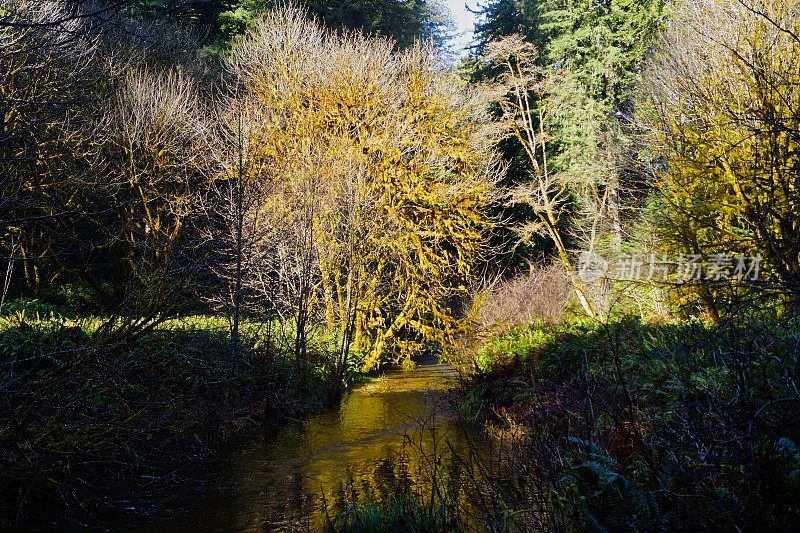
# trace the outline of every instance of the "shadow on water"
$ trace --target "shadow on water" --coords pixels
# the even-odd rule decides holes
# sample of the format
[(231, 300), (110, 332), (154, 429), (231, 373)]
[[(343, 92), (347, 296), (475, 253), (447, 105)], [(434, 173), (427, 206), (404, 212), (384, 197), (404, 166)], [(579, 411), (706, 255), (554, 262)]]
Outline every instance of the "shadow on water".
[(434, 469), (451, 498), (457, 497), (464, 484), (460, 458), (469, 456), (468, 441), (446, 401), (447, 390), (455, 385), (455, 370), (445, 365), (421, 365), (409, 371), (392, 371), (353, 390), (336, 408), (249, 439), (230, 450), (221, 473), (221, 482), (212, 487), (210, 496), (194, 498), (180, 515), (156, 524), (171, 530), (212, 531), (321, 531), (327, 514), (332, 517), (353, 503), (384, 502), (405, 488), (424, 496), (431, 491), (431, 476)]

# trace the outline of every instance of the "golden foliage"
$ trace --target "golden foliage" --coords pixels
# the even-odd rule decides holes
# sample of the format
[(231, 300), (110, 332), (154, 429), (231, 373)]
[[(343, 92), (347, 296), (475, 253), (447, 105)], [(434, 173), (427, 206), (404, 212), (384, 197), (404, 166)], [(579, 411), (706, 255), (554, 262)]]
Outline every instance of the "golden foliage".
[(648, 77), (647, 97), (642, 104), (651, 155), (665, 155), (665, 164), (656, 169), (658, 196), (656, 210), (657, 229), (664, 245), (690, 254), (729, 253), (762, 254), (773, 281), (785, 292), (800, 295), (800, 198), (797, 179), (800, 149), (800, 19), (795, 1), (706, 0), (685, 4), (672, 25), (662, 59), (653, 66)]
[(275, 184), (265, 209), (285, 226), (284, 235), (311, 235), (316, 274), (314, 295), (308, 304), (319, 309), (328, 328), (341, 336), (352, 335), (354, 346), (364, 354), (362, 368), (373, 368), (388, 357), (405, 364), (424, 349), (438, 348), (446, 357), (454, 339), (467, 325), (457, 308), (467, 297), (474, 266), (484, 258), (490, 221), (485, 211), (491, 201), (493, 177), (497, 168), (479, 99), (436, 63), (432, 50), (421, 44), (397, 55), (388, 40), (368, 39), (354, 33), (339, 37), (306, 20), (301, 10), (283, 9), (263, 19), (234, 49), (227, 65), (244, 91), (240, 100), (258, 126), (250, 128), (249, 149), (268, 163), (249, 175)]

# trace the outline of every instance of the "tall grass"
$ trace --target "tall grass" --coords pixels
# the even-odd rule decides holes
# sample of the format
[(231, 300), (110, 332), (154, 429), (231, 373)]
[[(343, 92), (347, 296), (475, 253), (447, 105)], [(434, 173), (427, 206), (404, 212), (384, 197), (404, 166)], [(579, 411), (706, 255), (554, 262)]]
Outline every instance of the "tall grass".
[(433, 506), (421, 502), (419, 498), (409, 495), (405, 495), (393, 498), (381, 504), (363, 505), (355, 505), (348, 508), (333, 519), (329, 519), (325, 529), (329, 533), (383, 533), (406, 532), (433, 533), (462, 531), (457, 519), (448, 506), (441, 502)]

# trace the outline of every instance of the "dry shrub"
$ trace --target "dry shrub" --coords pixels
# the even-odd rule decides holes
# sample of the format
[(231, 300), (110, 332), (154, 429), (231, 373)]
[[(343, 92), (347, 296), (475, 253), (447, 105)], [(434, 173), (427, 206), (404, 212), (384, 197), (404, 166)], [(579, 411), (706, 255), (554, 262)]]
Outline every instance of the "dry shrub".
[(488, 290), (478, 315), (479, 324), (486, 327), (510, 328), (538, 321), (554, 322), (561, 319), (570, 296), (570, 283), (561, 265), (554, 262), (546, 265), (530, 264), (529, 273), (519, 274), (507, 280), (500, 280)]

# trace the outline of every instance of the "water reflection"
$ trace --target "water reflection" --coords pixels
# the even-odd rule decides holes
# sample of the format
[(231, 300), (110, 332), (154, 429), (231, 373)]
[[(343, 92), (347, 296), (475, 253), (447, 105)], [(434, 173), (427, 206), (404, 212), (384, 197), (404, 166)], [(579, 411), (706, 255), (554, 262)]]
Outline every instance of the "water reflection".
[(262, 435), (245, 443), (232, 452), (225, 487), (201, 509), (171, 525), (180, 529), (216, 531), (320, 531), (324, 525), (326, 513), (333, 516), (351, 502), (384, 501), (406, 486), (426, 495), (431, 489), (430, 476), (435, 468), (447, 481), (451, 495), (456, 495), (463, 485), (458, 461), (449, 451), (448, 443), (457, 450), (468, 450), (465, 439), (444, 399), (445, 391), (454, 383), (454, 372), (447, 366), (426, 365), (407, 372), (398, 371), (358, 388), (346, 397), (338, 408), (282, 428), (275, 434)]

